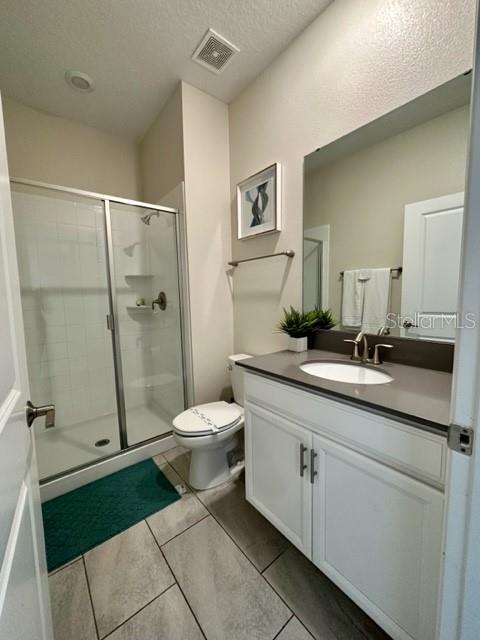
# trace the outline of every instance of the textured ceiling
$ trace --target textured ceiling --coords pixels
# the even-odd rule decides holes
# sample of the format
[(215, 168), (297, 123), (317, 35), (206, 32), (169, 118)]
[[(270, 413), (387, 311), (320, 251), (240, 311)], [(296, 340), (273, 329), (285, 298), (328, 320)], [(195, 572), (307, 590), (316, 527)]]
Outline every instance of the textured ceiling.
[[(229, 103), (245, 86), (247, 86), (332, 0), (44, 0), (2, 0), (0, 27), (0, 88), (3, 93), (33, 107), (137, 139), (142, 136), (177, 83), (181, 79)], [(222, 75), (218, 76), (192, 62), (190, 57), (208, 27), (212, 27), (241, 49)], [(71, 89), (63, 79), (66, 69), (80, 70), (92, 75), (97, 89), (92, 93), (82, 94)]]

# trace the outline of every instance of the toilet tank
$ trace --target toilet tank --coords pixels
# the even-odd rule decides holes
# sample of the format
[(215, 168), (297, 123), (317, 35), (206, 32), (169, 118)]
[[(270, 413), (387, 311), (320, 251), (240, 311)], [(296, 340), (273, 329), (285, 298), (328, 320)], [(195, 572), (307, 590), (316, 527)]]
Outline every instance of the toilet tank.
[(228, 366), (230, 373), (232, 389), (235, 402), (241, 406), (244, 406), (244, 394), (243, 371), (241, 367), (236, 366), (236, 362), (252, 357), (247, 354), (236, 354), (228, 356)]

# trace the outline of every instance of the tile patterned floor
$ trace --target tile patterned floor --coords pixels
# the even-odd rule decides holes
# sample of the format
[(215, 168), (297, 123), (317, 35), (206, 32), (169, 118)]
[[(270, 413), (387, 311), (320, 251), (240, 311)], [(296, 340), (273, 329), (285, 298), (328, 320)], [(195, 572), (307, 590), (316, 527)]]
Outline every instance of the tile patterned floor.
[(390, 640), (384, 632), (301, 554), (246, 501), (243, 478), (211, 490), (195, 492), (188, 487), (188, 452), (178, 447), (154, 458), (157, 464), (182, 495), (181, 499), (52, 573), (49, 578), (56, 640), (275, 640)]

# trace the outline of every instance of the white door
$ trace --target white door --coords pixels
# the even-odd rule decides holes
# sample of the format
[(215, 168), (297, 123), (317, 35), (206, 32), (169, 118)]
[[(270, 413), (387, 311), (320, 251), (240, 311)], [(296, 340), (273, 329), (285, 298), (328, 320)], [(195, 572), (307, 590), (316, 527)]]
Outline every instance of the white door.
[(405, 206), (401, 313), (403, 325), (402, 335), (416, 338), (444, 340), (453, 340), (455, 336), (462, 239), (464, 193), (461, 192), (411, 204)]
[(309, 558), (311, 558), (311, 485), (309, 471), (309, 459), (311, 448), (312, 435), (309, 431), (290, 421), (251, 403), (246, 403), (245, 419), (246, 498), (278, 529)]
[(450, 456), (446, 494), (446, 516), (444, 538), (444, 562), (438, 640), (478, 640), (480, 636), (480, 554), (479, 550), (480, 532), (480, 418), (479, 401), (480, 379), (480, 297), (479, 275), (480, 271), (480, 70), (480, 40), (479, 36), (480, 15), (477, 11), (477, 35), (474, 67), (468, 176), (465, 203), (465, 212), (459, 310), (461, 316), (467, 313), (473, 313), (476, 321), (475, 327), (457, 331), (455, 347), (454, 387), (452, 399), (452, 422), (462, 427), (472, 429), (475, 434), (471, 456), (452, 451)]
[(2, 111), (0, 102), (0, 346), (0, 638), (7, 640), (49, 640), (53, 638), (49, 604), (47, 578), (36, 461), (32, 435), (26, 424), (25, 409), (29, 391), (16, 256)]
[(313, 494), (313, 562), (396, 640), (434, 640), (440, 567), (443, 503), (443, 496), (441, 492), (369, 458), (314, 434), (313, 447), (318, 456), (315, 462), (318, 474), (315, 479)]

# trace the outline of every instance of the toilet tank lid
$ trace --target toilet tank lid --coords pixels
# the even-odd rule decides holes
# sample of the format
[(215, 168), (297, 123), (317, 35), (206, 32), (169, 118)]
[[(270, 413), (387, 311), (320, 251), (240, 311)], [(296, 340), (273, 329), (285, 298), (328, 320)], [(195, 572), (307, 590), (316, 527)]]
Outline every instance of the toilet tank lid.
[(247, 359), (253, 357), (253, 356), (246, 354), (241, 353), (239, 354), (235, 354), (228, 356), (228, 360), (230, 363), (234, 363), (241, 360)]

